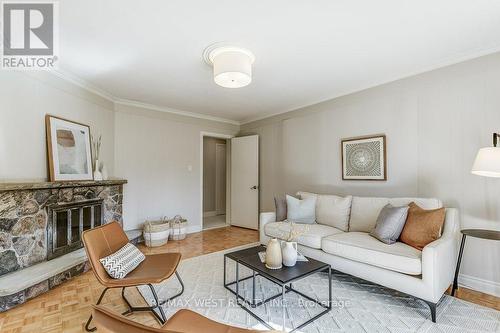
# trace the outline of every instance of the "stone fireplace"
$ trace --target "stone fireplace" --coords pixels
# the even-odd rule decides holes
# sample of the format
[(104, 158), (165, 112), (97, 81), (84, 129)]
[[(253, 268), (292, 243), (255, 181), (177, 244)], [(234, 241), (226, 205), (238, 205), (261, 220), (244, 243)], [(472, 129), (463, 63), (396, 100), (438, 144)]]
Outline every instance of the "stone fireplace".
[(122, 204), (124, 179), (104, 181), (21, 183), (0, 183), (0, 312), (8, 309), (46, 291), (68, 279), (89, 269), (81, 240), (81, 233), (86, 230), (115, 220), (122, 224)]

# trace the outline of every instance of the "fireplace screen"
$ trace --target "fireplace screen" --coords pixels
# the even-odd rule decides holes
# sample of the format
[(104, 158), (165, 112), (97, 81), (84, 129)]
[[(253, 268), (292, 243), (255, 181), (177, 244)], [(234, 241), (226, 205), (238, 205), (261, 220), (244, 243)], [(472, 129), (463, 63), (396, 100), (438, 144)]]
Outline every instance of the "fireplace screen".
[(99, 226), (103, 223), (103, 199), (96, 199), (94, 200), (88, 200), (81, 202), (75, 202), (67, 204), (61, 204), (53, 205), (48, 208), (48, 258), (49, 260), (73, 251), (82, 247), (81, 235), (83, 231)]

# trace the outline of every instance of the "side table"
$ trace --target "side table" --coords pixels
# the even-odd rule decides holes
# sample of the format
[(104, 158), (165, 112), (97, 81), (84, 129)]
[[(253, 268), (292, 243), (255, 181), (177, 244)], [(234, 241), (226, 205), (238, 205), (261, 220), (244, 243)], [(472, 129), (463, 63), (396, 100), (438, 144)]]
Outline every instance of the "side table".
[(460, 231), (463, 234), (461, 242), (460, 249), (457, 262), (451, 296), (455, 296), (455, 291), (458, 287), (458, 276), (463, 253), (466, 239), (467, 236), (483, 239), (493, 240), (500, 241), (500, 231), (480, 229), (465, 229)]

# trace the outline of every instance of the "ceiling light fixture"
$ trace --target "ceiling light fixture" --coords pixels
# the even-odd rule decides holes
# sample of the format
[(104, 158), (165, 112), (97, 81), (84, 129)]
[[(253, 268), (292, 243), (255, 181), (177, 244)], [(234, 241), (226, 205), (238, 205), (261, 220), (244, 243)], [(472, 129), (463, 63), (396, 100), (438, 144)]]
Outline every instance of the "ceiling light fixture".
[(233, 46), (222, 46), (212, 45), (205, 50), (203, 56), (206, 62), (213, 67), (214, 82), (220, 86), (227, 88), (238, 88), (246, 86), (252, 82), (252, 65), (255, 59), (254, 55), (249, 51), (245, 49)]

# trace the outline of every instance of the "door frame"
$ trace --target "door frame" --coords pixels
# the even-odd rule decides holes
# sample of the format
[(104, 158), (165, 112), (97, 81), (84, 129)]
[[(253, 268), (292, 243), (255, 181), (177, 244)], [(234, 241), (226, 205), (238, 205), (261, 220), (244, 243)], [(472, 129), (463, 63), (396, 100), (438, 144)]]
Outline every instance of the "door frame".
[[(235, 137), (234, 135), (219, 133), (200, 131), (200, 179), (199, 177), (200, 184), (200, 230), (204, 230), (203, 227), (203, 172), (204, 168), (203, 161), (203, 137), (211, 137), (228, 140)], [(231, 180), (230, 170), (227, 166), (228, 161), (231, 161), (228, 158), (228, 151), (230, 153), (230, 146), (229, 149), (226, 142), (226, 188), (227, 189), (230, 188)], [(231, 205), (230, 198), (230, 191), (226, 191), (226, 225), (230, 225), (230, 209)]]
[[(227, 158), (228, 153), (227, 146), (227, 142), (223, 144), (221, 143), (215, 143), (215, 164), (216, 168), (215, 185), (215, 209), (216, 215), (219, 215), (221, 211), (224, 211), (224, 214), (227, 214), (226, 208), (227, 200), (227, 196), (225, 195), (224, 209), (219, 210), (218, 208), (219, 202), (218, 198), (220, 194), (219, 187), (219, 182), (221, 178), (225, 178), (225, 187), (224, 192), (227, 193), (227, 186), (228, 188), (227, 179), (228, 181), (227, 172), (227, 167), (228, 163)], [(222, 163), (217, 159), (218, 155), (218, 148), (220, 148), (223, 147), (223, 151), (224, 163)], [(218, 172), (220, 167), (219, 164), (223, 164), (225, 172), (224, 171), (225, 177), (219, 177)], [(227, 225), (227, 220), (226, 223)]]

